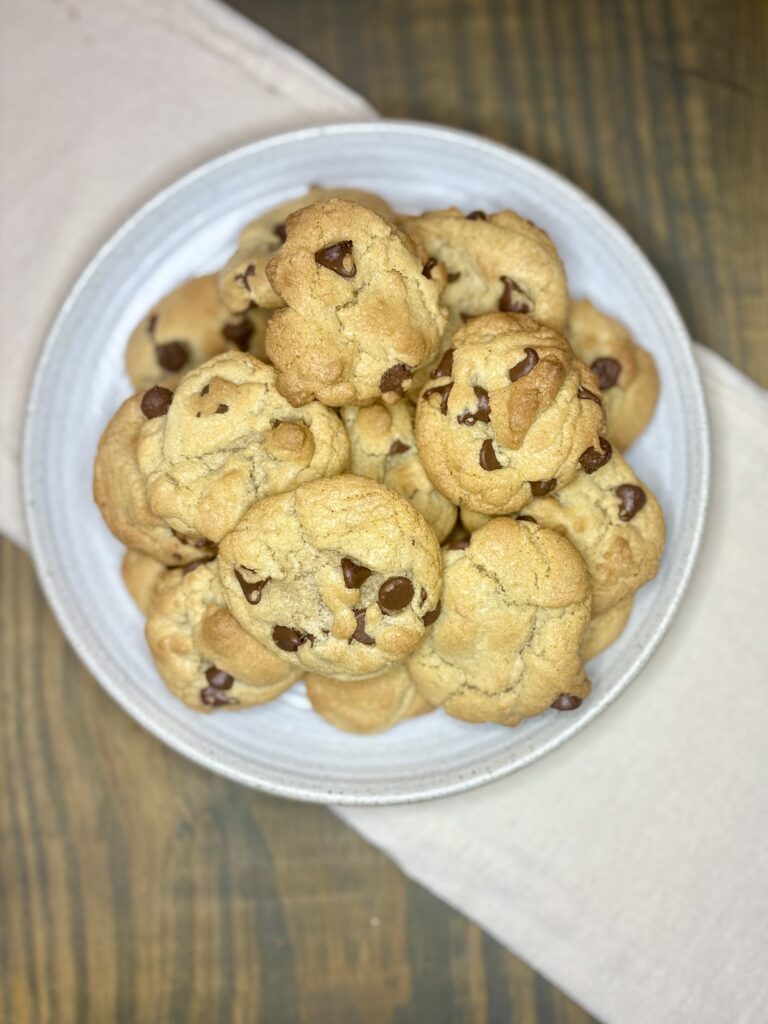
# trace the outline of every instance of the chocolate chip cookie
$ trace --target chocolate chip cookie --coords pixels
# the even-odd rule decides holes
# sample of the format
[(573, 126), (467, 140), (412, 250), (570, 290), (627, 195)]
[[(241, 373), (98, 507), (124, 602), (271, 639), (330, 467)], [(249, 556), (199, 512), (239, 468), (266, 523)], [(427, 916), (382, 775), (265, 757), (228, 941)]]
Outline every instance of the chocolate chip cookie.
[(337, 414), (317, 401), (295, 408), (276, 391), (274, 370), (248, 354), (235, 352), (216, 357), (184, 377), (165, 413), (144, 423), (138, 453), (151, 509), (181, 534), (198, 534), (217, 542), (231, 529), (253, 502), (292, 488), (303, 482), (345, 471), (349, 460), (349, 444), (346, 432)]
[(239, 237), (238, 248), (219, 274), (219, 290), (224, 305), (238, 314), (254, 307), (277, 309), (285, 304), (273, 290), (266, 276), (266, 265), (285, 239), (287, 217), (296, 211), (312, 204), (338, 198), (353, 202), (372, 210), (385, 220), (392, 220), (395, 216), (388, 204), (378, 196), (360, 190), (312, 188), (305, 194), (290, 200), (268, 211), (246, 225)]
[(276, 312), (267, 327), (267, 351), (276, 368), (279, 390), (295, 405), (315, 397), (329, 406), (369, 404), (379, 398), (392, 404), (409, 391), (415, 371), (435, 357), (447, 317), (440, 302), (441, 284), (424, 274), (425, 258), (412, 241), (394, 225), (362, 206), (340, 200), (332, 200), (299, 210), (287, 219), (285, 243), (267, 265), (267, 275), (273, 288), (289, 308)]
[(373, 675), (403, 660), (414, 650), (438, 613), (441, 582), (440, 550), (431, 527), (401, 495), (368, 478), (346, 475), (304, 484), (294, 490), (257, 502), (221, 543), (219, 565), (228, 606), (239, 623), (261, 643), (311, 672), (349, 680)]
[(593, 616), (588, 626), (582, 642), (582, 656), (585, 662), (598, 655), (618, 639), (629, 621), (634, 601), (634, 595), (630, 595), (601, 613)]
[(652, 417), (659, 395), (659, 377), (653, 357), (635, 341), (626, 327), (618, 320), (602, 312), (586, 299), (570, 303), (568, 318), (567, 336), (578, 357), (590, 366), (595, 375), (606, 410), (609, 440), (622, 451), (626, 450), (643, 431)]
[(468, 545), (443, 551), (444, 575), (441, 613), (407, 666), (422, 696), (451, 715), (472, 722), (495, 722), (510, 725), (567, 701), (579, 703), (591, 690), (584, 675), (580, 650), (590, 616), (590, 588), (588, 570), (575, 548), (560, 534), (527, 522), (498, 517), (477, 531)]
[(161, 408), (173, 398), (171, 390), (157, 386), (143, 395), (134, 395), (122, 404), (107, 426), (100, 440), (94, 466), (93, 488), (95, 500), (110, 531), (124, 544), (168, 566), (185, 564), (215, 554), (215, 547), (201, 536), (192, 534), (185, 536), (177, 533), (150, 509), (147, 498), (146, 482), (138, 463), (138, 439), (147, 415)]
[(138, 608), (143, 614), (147, 615), (153, 592), (158, 582), (165, 574), (167, 567), (153, 558), (139, 551), (128, 549), (125, 553), (121, 566), (121, 572), (125, 585)]
[(566, 485), (580, 470), (591, 474), (611, 458), (611, 447), (605, 436), (605, 415), (595, 379), (561, 335), (524, 315), (496, 313), (472, 319), (455, 334), (454, 347), (448, 350), (418, 398), (416, 418), (416, 435), (422, 464), (435, 486), (453, 502), (474, 511), (495, 515), (519, 511), (535, 496), (550, 493)]
[(297, 680), (299, 672), (273, 651), (265, 648), (241, 628), (226, 609), (215, 563), (207, 563), (188, 570), (168, 570), (157, 584), (150, 605), (146, 631), (147, 640), (158, 671), (171, 692), (193, 710), (207, 712), (220, 708), (235, 710), (265, 703), (277, 697)]
[(350, 471), (379, 481), (407, 498), (432, 527), (439, 541), (448, 536), (456, 522), (458, 508), (434, 488), (425, 472), (418, 454), (413, 424), (414, 410), (412, 403), (402, 401), (389, 406), (379, 402), (366, 407), (346, 406), (341, 409), (341, 414), (349, 435), (351, 450)]
[(310, 673), (305, 680), (307, 693), (314, 710), (333, 726), (344, 731), (362, 734), (378, 733), (387, 730), (399, 722), (409, 718), (427, 713), (433, 709), (415, 687), (408, 671), (406, 662), (369, 679), (345, 681)]

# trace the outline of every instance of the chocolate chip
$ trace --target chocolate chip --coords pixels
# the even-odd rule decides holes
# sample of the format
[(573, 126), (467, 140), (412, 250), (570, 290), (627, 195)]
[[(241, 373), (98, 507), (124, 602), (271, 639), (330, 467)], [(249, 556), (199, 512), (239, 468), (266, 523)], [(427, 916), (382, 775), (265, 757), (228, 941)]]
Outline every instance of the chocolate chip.
[(500, 279), (504, 286), (503, 292), (499, 302), (499, 308), (501, 312), (516, 313), (530, 313), (533, 308), (533, 302), (528, 294), (510, 277), (502, 276)]
[(449, 272), (447, 275), (447, 283), (453, 283), (459, 279), (461, 275), (460, 272), (452, 272), (454, 273)]
[(234, 574), (242, 590), (244, 596), (247, 602), (252, 605), (258, 605), (261, 599), (263, 589), (272, 577), (268, 577), (262, 580), (251, 582), (245, 579), (239, 571), (235, 569)]
[(577, 398), (584, 400), (591, 400), (602, 406), (602, 399), (591, 391), (581, 385), (577, 392)]
[(517, 521), (524, 521), (532, 523), (537, 525), (537, 520), (533, 517), (529, 515), (524, 514), (515, 516)]
[(419, 606), (423, 606), (426, 601), (428, 596), (426, 590), (423, 588), (421, 588), (419, 598)]
[(279, 223), (273, 227), (273, 232), (282, 244), (285, 242), (287, 236), (285, 223)]
[(245, 289), (249, 288), (248, 279), (256, 274), (256, 269), (254, 264), (249, 264), (246, 268), (244, 272), (235, 274), (234, 276), (234, 280), (242, 285)]
[(239, 704), (239, 701), (233, 697), (226, 696), (218, 690), (210, 686), (200, 690), (200, 698), (203, 704), (214, 707), (228, 705)]
[(241, 321), (234, 321), (226, 323), (222, 329), (222, 333), (225, 338), (233, 343), (242, 351), (247, 351), (248, 347), (248, 342), (253, 334), (254, 328), (253, 324), (246, 318)]
[(148, 318), (146, 327), (147, 331), (150, 335), (154, 335), (158, 319), (158, 315), (156, 313), (152, 313)]
[(454, 539), (445, 545), (446, 550), (464, 550), (470, 546), (471, 538), (467, 536)]
[(378, 605), (384, 613), (391, 613), (401, 611), (409, 605), (414, 595), (414, 587), (410, 580), (404, 577), (391, 577), (383, 582), (378, 591)]
[(426, 613), (422, 618), (423, 623), (426, 628), (435, 622), (441, 613), (441, 602), (439, 601), (436, 607), (431, 611)]
[(387, 454), (392, 455), (403, 453), (410, 450), (411, 446), (406, 444), (398, 439), (393, 441)]
[(184, 565), (181, 569), (182, 575), (186, 575), (203, 565), (208, 564), (215, 556), (208, 558), (203, 558), (194, 560)]
[(548, 480), (530, 481), (531, 492), (533, 496), (538, 497), (546, 496), (556, 488), (557, 484), (556, 477)]
[(411, 379), (413, 372), (413, 368), (405, 364), (396, 364), (383, 373), (380, 380), (379, 386), (382, 393), (389, 392), (393, 392), (403, 395), (404, 391), (402, 386), (404, 382)]
[(530, 373), (539, 361), (537, 352), (533, 348), (527, 347), (524, 349), (525, 357), (507, 372), (511, 382), (514, 382)]
[(200, 395), (204, 396), (208, 394), (210, 389), (210, 385), (206, 384), (201, 390)]
[(234, 677), (213, 665), (207, 669), (205, 675), (210, 686), (218, 690), (226, 690), (231, 688), (234, 682)]
[(349, 640), (350, 645), (354, 641), (370, 646), (375, 644), (375, 640), (365, 632), (365, 624), (366, 608), (354, 610), (356, 622), (356, 628)]
[(460, 317), (463, 323), (465, 324), (471, 320), (472, 316), (469, 314), (462, 312), (459, 313)]
[(434, 379), (450, 376), (452, 373), (454, 352), (454, 348), (449, 348), (443, 355), (440, 361), (429, 376)]
[(473, 389), (478, 401), (478, 409), (474, 412), (467, 411), (459, 415), (457, 419), (460, 424), (471, 426), (478, 422), (490, 422), (490, 408), (488, 392), (483, 388), (475, 385)]
[(189, 354), (187, 347), (184, 343), (176, 341), (172, 341), (167, 343), (156, 345), (155, 350), (155, 355), (160, 366), (169, 371), (174, 372), (178, 371), (188, 362)]
[(349, 558), (341, 558), (341, 567), (344, 579), (345, 585), (348, 589), (359, 589), (362, 585), (372, 574), (371, 570), (355, 562)]
[(574, 710), (581, 706), (582, 702), (581, 698), (568, 694), (562, 693), (552, 702), (551, 707), (559, 711), (569, 711)]
[(435, 258), (430, 257), (424, 265), (422, 273), (426, 278), (431, 279), (431, 273), (434, 268), (438, 262)]
[(313, 644), (315, 638), (310, 634), (306, 634), (292, 628), (280, 625), (276, 625), (273, 629), (272, 636), (274, 643), (282, 650), (288, 652), (295, 652), (301, 646), (306, 643)]
[(426, 400), (433, 394), (437, 394), (441, 396), (440, 407), (440, 411), (443, 415), (447, 415), (447, 405), (450, 394), (453, 387), (453, 383), (447, 383), (449, 384), (433, 387), (428, 389), (422, 394), (422, 399)]
[(616, 360), (610, 357), (600, 357), (591, 364), (591, 368), (597, 378), (599, 386), (601, 390), (606, 390), (617, 384), (622, 368), (620, 363)]
[(604, 438), (599, 438), (600, 451), (591, 446), (585, 450), (579, 458), (579, 462), (586, 474), (591, 474), (595, 472), (609, 461), (612, 456), (612, 448), (609, 442)]
[(217, 552), (216, 545), (213, 545), (212, 542), (205, 538), (201, 538), (194, 540), (191, 539), (173, 529), (170, 531), (182, 544), (198, 548), (212, 548)]
[(141, 411), (147, 419), (157, 418), (166, 414), (173, 400), (173, 392), (165, 387), (155, 385), (146, 392), (142, 398), (141, 403)]
[(487, 216), (484, 211), (480, 210), (476, 210), (471, 212), (467, 215), (467, 219), (474, 220), (487, 220)]
[(317, 251), (315, 255), (315, 262), (321, 266), (334, 272), (345, 279), (350, 279), (356, 275), (356, 266), (352, 255), (353, 243), (350, 239), (342, 242), (335, 243)]
[(620, 502), (619, 517), (622, 521), (628, 522), (646, 505), (647, 497), (645, 492), (641, 487), (631, 484), (624, 484), (617, 487), (615, 490)]
[(227, 412), (229, 408), (229, 406), (225, 404), (219, 404), (215, 410), (215, 414), (223, 414)]
[(487, 471), (492, 471), (502, 468), (501, 464), (498, 460), (491, 439), (487, 439), (483, 443), (480, 449), (479, 458), (479, 463), (482, 468)]

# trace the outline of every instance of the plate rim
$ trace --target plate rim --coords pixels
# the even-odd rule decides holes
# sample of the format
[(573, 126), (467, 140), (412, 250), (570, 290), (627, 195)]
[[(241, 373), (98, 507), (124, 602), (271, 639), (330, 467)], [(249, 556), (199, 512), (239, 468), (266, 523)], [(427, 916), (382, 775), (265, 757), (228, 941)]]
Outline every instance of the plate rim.
[[(229, 779), (271, 795), (306, 802), (354, 806), (403, 804), (450, 796), (502, 779), (547, 755), (583, 730), (621, 695), (644, 668), (658, 648), (680, 606), (698, 558), (706, 524), (711, 482), (711, 444), (709, 419), (702, 380), (694, 354), (693, 342), (677, 305), (655, 266), (631, 235), (605, 208), (562, 174), (521, 151), (463, 129), (411, 120), (381, 118), (319, 125), (273, 134), (227, 151), (176, 178), (140, 206), (101, 245), (75, 280), (49, 329), (40, 353), (26, 405), (21, 457), (23, 505), (30, 541), (30, 551), (39, 583), (65, 637), (96, 681), (129, 715), (156, 738), (192, 762)], [(344, 792), (260, 779), (197, 748), (147, 714), (101, 669), (94, 655), (72, 623), (45, 556), (45, 518), (38, 514), (35, 496), (35, 444), (38, 431), (36, 414), (49, 363), (65, 322), (104, 261), (142, 222), (175, 196), (230, 163), (273, 149), (327, 136), (360, 135), (383, 132), (401, 136), (416, 135), (484, 151), (515, 162), (571, 193), (635, 259), (640, 261), (665, 300), (676, 327), (680, 353), (688, 368), (687, 403), (696, 416), (692, 429), (698, 441), (691, 477), (697, 506), (690, 511), (691, 530), (686, 552), (677, 567), (674, 591), (647, 644), (603, 699), (572, 719), (565, 728), (533, 749), (501, 765), (396, 793), (360, 791)]]

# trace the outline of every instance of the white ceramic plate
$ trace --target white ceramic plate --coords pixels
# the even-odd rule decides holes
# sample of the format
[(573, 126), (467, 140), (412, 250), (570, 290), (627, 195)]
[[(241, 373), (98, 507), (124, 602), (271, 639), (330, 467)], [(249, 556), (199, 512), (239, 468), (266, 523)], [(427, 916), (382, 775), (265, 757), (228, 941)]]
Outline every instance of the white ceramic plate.
[[(630, 238), (600, 207), (552, 171), (509, 149), (458, 131), (411, 123), (376, 122), (309, 129), (270, 138), (223, 156), (178, 181), (133, 216), (96, 256), (69, 296), (48, 338), (32, 390), (24, 452), (26, 509), (37, 568), (47, 596), (69, 640), (101, 684), (140, 723), (173, 748), (217, 773), (276, 794), (313, 801), (362, 804), (410, 801), (457, 792), (496, 779), (532, 762), (583, 728), (626, 688), (659, 643), (682, 597), (699, 546), (708, 489), (708, 433), (701, 386), (686, 329), (662, 281)], [(514, 729), (466, 725), (437, 712), (376, 737), (354, 737), (336, 731), (311, 712), (300, 686), (269, 706), (240, 713), (197, 715), (169, 696), (154, 668), (143, 637), (143, 621), (118, 577), (121, 550), (104, 525), (91, 497), (92, 462), (100, 432), (130, 388), (123, 370), (124, 347), (131, 329), (152, 303), (184, 278), (218, 268), (232, 249), (239, 227), (258, 213), (314, 184), (357, 186), (380, 193), (399, 211), (413, 212), (455, 204), (466, 210), (513, 208), (548, 230), (564, 258), (573, 295), (588, 295), (625, 321), (657, 360), (663, 385), (655, 419), (629, 455), (636, 469), (658, 495), (667, 517), (667, 546), (659, 577), (639, 593), (629, 626), (617, 643), (589, 665), (593, 694), (576, 713), (549, 712)]]

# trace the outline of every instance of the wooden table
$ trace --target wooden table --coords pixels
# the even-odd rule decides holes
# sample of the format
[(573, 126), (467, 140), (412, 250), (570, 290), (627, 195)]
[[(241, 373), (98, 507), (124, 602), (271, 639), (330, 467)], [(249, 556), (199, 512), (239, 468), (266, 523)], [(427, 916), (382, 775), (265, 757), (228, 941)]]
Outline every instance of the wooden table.
[[(127, 718), (80, 666), (44, 604), (27, 557), (5, 541), (0, 551), (2, 686), (0, 725), (0, 1020), (10, 1023), (158, 1022), (394, 1022), (585, 1022), (590, 1017), (471, 924), (417, 886), (322, 808), (280, 802), (218, 779), (172, 754)], [(642, 245), (666, 279), (695, 336), (768, 385), (768, 264), (766, 246), (768, 141), (765, 3), (740, 0), (726, 6), (713, 0), (614, 0), (520, 2), (443, 0), (238, 0), (236, 5), (368, 97), (382, 114), (458, 124), (515, 146), (565, 173), (612, 212)]]

